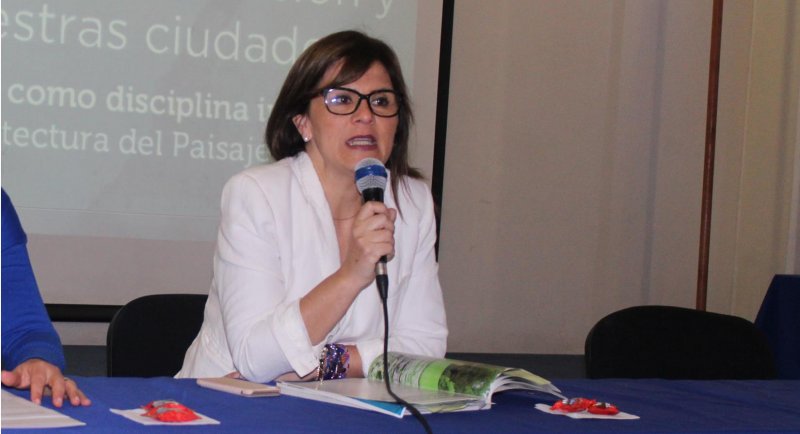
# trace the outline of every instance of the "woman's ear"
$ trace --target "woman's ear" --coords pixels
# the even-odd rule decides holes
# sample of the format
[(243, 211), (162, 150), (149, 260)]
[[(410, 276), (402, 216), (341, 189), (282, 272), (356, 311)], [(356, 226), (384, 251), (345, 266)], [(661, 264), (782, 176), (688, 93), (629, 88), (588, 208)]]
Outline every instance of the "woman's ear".
[(303, 114), (298, 114), (293, 117), (292, 120), (296, 128), (303, 139), (303, 141), (307, 143), (311, 138), (311, 130), (308, 124), (308, 119), (307, 115)]

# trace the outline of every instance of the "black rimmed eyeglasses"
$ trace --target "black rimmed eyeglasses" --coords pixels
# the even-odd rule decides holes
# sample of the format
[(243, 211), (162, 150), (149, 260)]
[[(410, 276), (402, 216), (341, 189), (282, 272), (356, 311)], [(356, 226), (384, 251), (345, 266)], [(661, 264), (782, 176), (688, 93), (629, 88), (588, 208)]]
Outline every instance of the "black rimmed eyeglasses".
[(348, 115), (354, 113), (359, 107), (362, 100), (367, 100), (369, 108), (374, 115), (381, 117), (392, 117), (397, 115), (399, 111), (399, 99), (397, 95), (393, 90), (383, 89), (374, 91), (366, 95), (362, 94), (355, 90), (342, 87), (324, 88), (321, 93), (326, 107), (330, 113), (338, 115)]

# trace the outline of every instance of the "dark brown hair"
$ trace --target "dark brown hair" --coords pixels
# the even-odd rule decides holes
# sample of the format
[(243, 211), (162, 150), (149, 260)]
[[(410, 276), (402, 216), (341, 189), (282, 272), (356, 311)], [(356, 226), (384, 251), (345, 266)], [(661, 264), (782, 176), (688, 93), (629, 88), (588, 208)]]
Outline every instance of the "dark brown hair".
[(406, 176), (417, 178), (422, 177), (418, 170), (409, 166), (408, 159), (408, 142), (413, 116), (409, 97), (396, 54), (386, 43), (357, 31), (342, 31), (327, 36), (314, 43), (301, 54), (288, 73), (268, 120), (265, 135), (266, 143), (274, 160), (279, 160), (296, 155), (305, 150), (306, 144), (302, 139), (293, 122), (295, 115), (307, 113), (311, 99), (320, 94), (319, 84), (326, 72), (334, 65), (341, 64), (340, 70), (331, 83), (327, 83), (324, 87), (336, 87), (356, 81), (377, 61), (387, 70), (394, 90), (399, 98), (398, 124), (395, 135), (393, 148), (386, 165), (393, 175), (391, 180), (396, 202), (399, 181)]

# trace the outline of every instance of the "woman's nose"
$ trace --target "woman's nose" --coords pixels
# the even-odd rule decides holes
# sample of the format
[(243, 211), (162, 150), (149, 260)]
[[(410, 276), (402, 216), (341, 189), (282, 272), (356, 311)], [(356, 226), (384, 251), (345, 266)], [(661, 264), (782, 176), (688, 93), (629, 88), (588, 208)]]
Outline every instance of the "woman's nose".
[(373, 122), (375, 117), (372, 111), (368, 99), (362, 99), (359, 104), (356, 110), (353, 114), (355, 120), (362, 122)]

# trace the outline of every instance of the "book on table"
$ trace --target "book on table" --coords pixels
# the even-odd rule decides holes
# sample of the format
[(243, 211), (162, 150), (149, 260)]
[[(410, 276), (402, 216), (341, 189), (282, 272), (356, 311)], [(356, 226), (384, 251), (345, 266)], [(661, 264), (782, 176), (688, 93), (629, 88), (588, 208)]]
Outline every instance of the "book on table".
[[(394, 393), (424, 413), (478, 410), (490, 408), (493, 393), (508, 390), (520, 390), (542, 393), (564, 399), (559, 390), (547, 380), (526, 370), (451, 359), (441, 359), (391, 352), (388, 354), (389, 378)], [(282, 394), (368, 410), (401, 417), (409, 412), (385, 391), (382, 354), (370, 364), (367, 378), (349, 378), (337, 380), (302, 382), (279, 382)]]

